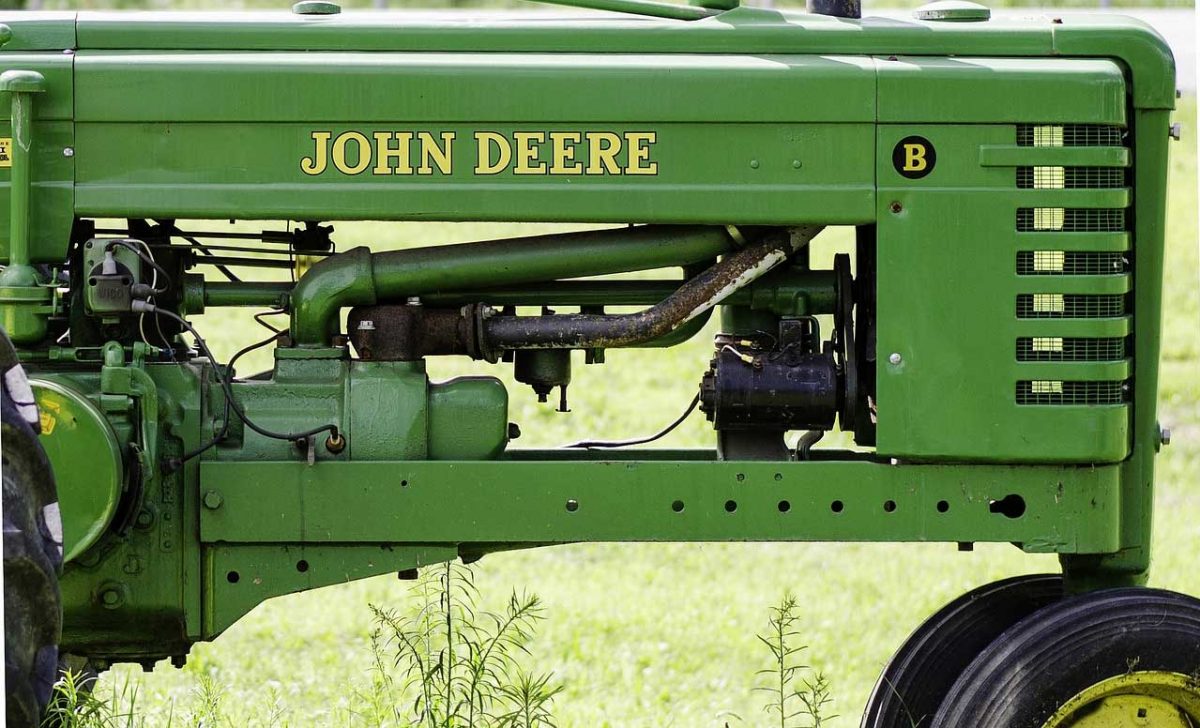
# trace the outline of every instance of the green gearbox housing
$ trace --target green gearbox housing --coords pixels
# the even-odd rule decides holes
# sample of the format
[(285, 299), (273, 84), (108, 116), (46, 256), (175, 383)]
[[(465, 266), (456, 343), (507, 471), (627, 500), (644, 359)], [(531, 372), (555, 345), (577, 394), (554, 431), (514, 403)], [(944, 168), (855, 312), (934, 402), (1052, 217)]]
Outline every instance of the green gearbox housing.
[[(62, 650), (103, 662), (183, 657), (194, 642), (213, 638), (264, 598), (493, 551), (579, 541), (812, 540), (1010, 542), (1031, 553), (1059, 553), (1071, 589), (1142, 583), (1149, 564), (1165, 195), (1173, 59), (1160, 38), (1136, 21), (1113, 17), (998, 19), (941, 8), (913, 20), (859, 19), (738, 7), (631, 3), (619, 8), (661, 17), (582, 15), (532, 21), (433, 19), (313, 9), (261, 14), (15, 13), (0, 15), (0, 87), (12, 118), (1, 123), (0, 202), (11, 224), (0, 226), (0, 317), (35, 382), (67, 533)], [(701, 331), (715, 310), (721, 326), (711, 363), (697, 362), (698, 405), (715, 425), (710, 449), (513, 448), (505, 385), (490, 376), (431, 383), (424, 368), (428, 357), (462, 356), (514, 367), (541, 397), (569, 384), (571, 349), (599, 363), (608, 348), (673, 346)], [(520, 221), (599, 224), (595, 231), (388, 251), (333, 246), (332, 220)], [(286, 311), (272, 371), (248, 377), (211, 357), (186, 319), (222, 306)], [(809, 252), (830, 226), (853, 227), (854, 254), (815, 268)], [(287, 268), (302, 260), (296, 282), (220, 276), (221, 269)], [(835, 423), (861, 446), (853, 451), (813, 445)], [(227, 232), (204, 221), (261, 221), (261, 233)]]

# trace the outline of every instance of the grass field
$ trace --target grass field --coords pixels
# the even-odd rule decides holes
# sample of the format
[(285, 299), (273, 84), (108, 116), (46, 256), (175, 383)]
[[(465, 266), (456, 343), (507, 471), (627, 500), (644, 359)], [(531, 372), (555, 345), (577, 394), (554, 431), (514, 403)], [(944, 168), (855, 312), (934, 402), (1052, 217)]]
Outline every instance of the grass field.
[[(972, 553), (958, 553), (951, 545), (755, 544), (662, 545), (592, 544), (488, 556), (477, 565), (476, 577), (487, 604), (498, 608), (515, 587), (541, 595), (549, 613), (532, 648), (531, 668), (554, 672), (567, 688), (556, 701), (561, 726), (588, 727), (767, 725), (761, 694), (751, 691), (769, 656), (754, 636), (766, 626), (768, 611), (788, 591), (800, 597), (807, 662), (824, 670), (833, 681), (838, 727), (854, 726), (882, 663), (924, 616), (966, 589), (1008, 575), (1057, 569), (1052, 557), (1024, 555), (1010, 546), (980, 546)], [(224, 692), (220, 705), (230, 725), (345, 725), (354, 692), (370, 684), (369, 603), (402, 606), (408, 585), (385, 576), (266, 602), (213, 643), (195, 646), (186, 668), (177, 671), (161, 663), (151, 674), (121, 665), (100, 679), (101, 695), (117, 683), (138, 686), (138, 711), (151, 726), (194, 715), (202, 676)], [(1174, 427), (1174, 442), (1160, 458), (1154, 585), (1200, 594), (1200, 575), (1193, 560), (1200, 549), (1200, 493), (1196, 488), (1200, 462), (1200, 307), (1197, 297), (1195, 102), (1186, 99), (1179, 114), (1187, 135), (1173, 150), (1166, 290), (1167, 313), (1160, 419)], [(709, 352), (707, 335), (672, 351), (613, 351), (604, 366), (577, 366), (569, 416), (538, 405), (527, 388), (512, 386), (513, 417), (523, 428), (522, 446), (554, 445), (588, 435), (623, 436), (648, 432), (673, 419), (692, 396)], [(346, 226), (336, 235), (342, 242), (377, 240), (386, 245), (471, 239), (525, 232), (529, 226)], [(260, 336), (261, 331), (222, 314), (199, 319), (221, 357)], [(708, 445), (712, 434), (703, 418), (696, 415), (669, 437), (665, 445)], [(436, 363), (435, 377), (484, 369), (473, 365)], [(268, 366), (265, 353), (240, 369)]]

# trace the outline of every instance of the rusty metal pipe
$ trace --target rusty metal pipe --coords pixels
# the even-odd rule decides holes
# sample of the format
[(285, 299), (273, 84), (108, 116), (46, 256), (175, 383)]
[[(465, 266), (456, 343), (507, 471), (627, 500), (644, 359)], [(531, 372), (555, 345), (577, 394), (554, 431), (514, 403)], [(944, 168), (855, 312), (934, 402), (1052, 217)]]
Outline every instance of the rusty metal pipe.
[(338, 312), (343, 307), (369, 305), (437, 292), (489, 286), (532, 284), (563, 278), (593, 276), (692, 264), (709, 260), (736, 247), (728, 228), (713, 226), (685, 226), (651, 225), (645, 226), (411, 249), (376, 253), (361, 247), (329, 257), (314, 265), (292, 291), (292, 335), (295, 346), (326, 346), (336, 329)]
[(535, 316), (492, 316), (483, 319), (480, 335), (480, 349), (487, 359), (493, 359), (503, 350), (551, 348), (606, 348), (634, 346), (667, 334), (709, 310), (786, 260), (820, 232), (822, 226), (805, 226), (767, 234), (763, 239), (727, 256), (721, 261), (690, 280), (657, 305), (637, 313), (612, 315), (574, 314)]

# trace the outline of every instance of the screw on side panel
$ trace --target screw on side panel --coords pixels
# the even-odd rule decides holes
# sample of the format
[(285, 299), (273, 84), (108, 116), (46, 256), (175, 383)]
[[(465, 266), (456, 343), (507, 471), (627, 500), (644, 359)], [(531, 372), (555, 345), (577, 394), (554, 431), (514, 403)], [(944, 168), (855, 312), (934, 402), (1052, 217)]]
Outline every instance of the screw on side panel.
[(1169, 134), (1170, 138), (1176, 141), (1181, 140), (1182, 132), (1182, 124), (1179, 122), (1175, 122), (1170, 125), (1169, 130)]

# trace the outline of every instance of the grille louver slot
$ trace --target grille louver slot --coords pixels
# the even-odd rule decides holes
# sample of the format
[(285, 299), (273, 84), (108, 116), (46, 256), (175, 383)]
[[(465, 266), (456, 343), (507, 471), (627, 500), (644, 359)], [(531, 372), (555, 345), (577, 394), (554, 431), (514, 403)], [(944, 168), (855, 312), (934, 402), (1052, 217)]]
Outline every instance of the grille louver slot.
[(1053, 231), (1058, 232), (1116, 232), (1125, 231), (1125, 209), (1082, 208), (1047, 208), (1021, 208), (1017, 210), (1016, 225), (1019, 232)]
[(1025, 405), (1119, 405), (1125, 402), (1125, 386), (1124, 382), (1095, 381), (1025, 380), (1017, 382), (1016, 391), (1016, 404)]
[(1020, 294), (1017, 298), (1016, 314), (1018, 318), (1031, 319), (1113, 318), (1125, 315), (1125, 296), (1118, 294), (1068, 294), (1046, 293), (1044, 294)]
[(1127, 262), (1122, 252), (1086, 252), (1039, 250), (1039, 251), (1018, 251), (1016, 270), (1019, 275), (1044, 275), (1053, 276), (1076, 275), (1117, 275), (1125, 273)]
[(1125, 130), (1120, 126), (1075, 124), (1055, 125), (1021, 124), (1017, 126), (1017, 146), (1038, 147), (1069, 147), (1124, 146)]
[(1126, 186), (1125, 170), (1120, 168), (1098, 167), (1070, 167), (1038, 166), (1038, 167), (1017, 167), (1017, 188), (1022, 189), (1112, 189)]
[(1119, 361), (1125, 357), (1125, 342), (1123, 338), (1105, 337), (1021, 337), (1017, 339), (1016, 352), (1017, 360), (1022, 362), (1077, 361)]

